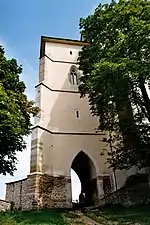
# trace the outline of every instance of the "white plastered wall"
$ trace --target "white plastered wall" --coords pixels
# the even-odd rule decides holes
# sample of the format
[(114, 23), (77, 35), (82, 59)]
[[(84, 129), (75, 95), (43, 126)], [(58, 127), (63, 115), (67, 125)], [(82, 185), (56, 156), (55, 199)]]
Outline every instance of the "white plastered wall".
[[(71, 164), (75, 156), (82, 150), (91, 158), (96, 168), (97, 175), (101, 175), (104, 173), (108, 173), (107, 167), (105, 164), (105, 157), (100, 156), (100, 152), (104, 147), (104, 143), (101, 143), (102, 135), (94, 135), (99, 122), (96, 117), (92, 117), (87, 97), (81, 99), (78, 90), (77, 86), (70, 84), (68, 77), (68, 75), (70, 68), (77, 59), (81, 46), (73, 45), (50, 43), (46, 43), (45, 48), (45, 54), (47, 55), (42, 58), (40, 62), (40, 74), (39, 78), (46, 87), (43, 85), (38, 86), (36, 95), (41, 109), (40, 115), (36, 120), (36, 124), (48, 130), (46, 131), (37, 128), (39, 132), (35, 131), (33, 132), (38, 134), (36, 136), (43, 144), (42, 167), (41, 172), (56, 176), (58, 175), (70, 176), (70, 170)], [(75, 111), (79, 109), (80, 118), (76, 118)], [(56, 133), (54, 134), (48, 132), (48, 131)], [(72, 55), (70, 55), (70, 51), (72, 51)], [(57, 134), (58, 131), (62, 134)]]
[[(94, 134), (99, 122), (96, 117), (92, 117), (87, 97), (81, 99), (78, 90), (77, 86), (70, 84), (68, 77), (68, 74), (72, 65), (76, 62), (81, 46), (64, 44), (52, 43), (47, 42), (45, 45), (45, 54), (47, 55), (40, 59), (39, 81), (47, 86), (39, 85), (36, 89), (36, 101), (41, 108), (40, 116), (35, 119), (35, 124), (47, 129), (47, 131), (37, 128), (33, 131), (32, 140), (37, 139), (43, 143), (42, 157), (41, 173), (57, 176), (61, 175), (70, 176), (70, 170), (71, 164), (75, 156), (82, 150), (90, 157), (95, 167), (97, 175), (98, 176), (110, 173), (106, 164), (106, 156), (101, 156), (100, 153), (106, 147), (102, 141), (103, 135), (86, 135), (86, 133)], [(124, 184), (126, 177), (123, 172), (117, 172), (118, 178), (118, 183), (119, 187)], [(75, 110), (79, 110), (80, 116), (78, 120), (75, 115)], [(70, 53), (72, 50), (72, 56)], [(77, 134), (69, 134), (71, 133), (75, 133)]]

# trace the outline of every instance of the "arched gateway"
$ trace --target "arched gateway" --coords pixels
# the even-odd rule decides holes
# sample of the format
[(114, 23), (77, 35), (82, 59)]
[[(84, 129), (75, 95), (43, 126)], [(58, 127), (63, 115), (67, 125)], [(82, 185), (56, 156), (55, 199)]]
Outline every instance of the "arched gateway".
[[(86, 193), (87, 201), (87, 205), (94, 205), (98, 204), (99, 200), (104, 194), (105, 190), (110, 191), (110, 187), (105, 189), (104, 180), (110, 180), (111, 175), (107, 167), (105, 156), (100, 155), (101, 150), (106, 147), (102, 141), (104, 134), (95, 132), (99, 122), (96, 117), (92, 117), (87, 97), (81, 99), (78, 90), (79, 79), (82, 74), (78, 69), (76, 63), (78, 54), (82, 47), (88, 45), (88, 43), (71, 40), (46, 37), (41, 37), (39, 77), (39, 82), (36, 87), (36, 104), (42, 109), (35, 120), (35, 125), (32, 133), (31, 152), (30, 173), (26, 179), (19, 181), (7, 184), (6, 200), (14, 202), (16, 207), (25, 209), (49, 207), (71, 207), (72, 203), (71, 194), (71, 179), (70, 172), (71, 168), (77, 173), (81, 182), (82, 190)], [(111, 179), (111, 188), (113, 191), (113, 179)]]
[(86, 205), (88, 206), (95, 205), (98, 203), (98, 199), (97, 180), (97, 175), (95, 166), (91, 159), (86, 154), (84, 151), (80, 151), (75, 157), (72, 163), (72, 164), (71, 168), (75, 171), (79, 178), (81, 183), (81, 192), (85, 193), (86, 199)]

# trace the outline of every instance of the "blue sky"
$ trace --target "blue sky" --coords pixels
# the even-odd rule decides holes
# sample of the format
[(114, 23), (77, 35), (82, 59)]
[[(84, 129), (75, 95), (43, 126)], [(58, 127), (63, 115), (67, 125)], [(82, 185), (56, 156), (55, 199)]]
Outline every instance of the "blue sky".
[[(37, 83), (38, 79), (38, 64), (40, 41), (40, 36), (44, 35), (57, 37), (61, 37), (75, 39), (79, 39), (79, 31), (78, 26), (80, 17), (85, 17), (90, 14), (99, 3), (104, 3), (104, 1), (96, 0), (28, 0), (0, 0), (0, 7), (1, 11), (0, 16), (0, 42), (5, 48), (7, 56), (16, 58), (23, 67), (23, 73), (21, 78), (24, 80), (27, 87), (27, 94), (30, 99), (34, 99), (34, 87)], [(17, 167), (18, 169), (14, 176), (15, 177), (5, 176), (0, 176), (0, 198), (4, 198), (5, 182), (22, 178), (29, 173), (30, 144), (30, 136), (26, 139), (28, 144), (27, 150), (22, 153), (18, 155), (19, 162)], [(79, 190), (79, 186), (75, 188)]]

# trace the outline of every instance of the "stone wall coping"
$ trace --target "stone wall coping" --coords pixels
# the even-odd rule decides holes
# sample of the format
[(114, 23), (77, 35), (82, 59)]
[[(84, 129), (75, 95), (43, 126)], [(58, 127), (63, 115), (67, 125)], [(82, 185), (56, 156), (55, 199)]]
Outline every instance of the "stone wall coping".
[(18, 183), (24, 181), (25, 181), (29, 178), (25, 178), (15, 181), (5, 183), (6, 185)]
[(10, 202), (2, 199), (0, 199), (0, 202), (3, 202), (11, 204)]
[(27, 176), (38, 175), (46, 175), (44, 173), (40, 172), (33, 172), (31, 173)]

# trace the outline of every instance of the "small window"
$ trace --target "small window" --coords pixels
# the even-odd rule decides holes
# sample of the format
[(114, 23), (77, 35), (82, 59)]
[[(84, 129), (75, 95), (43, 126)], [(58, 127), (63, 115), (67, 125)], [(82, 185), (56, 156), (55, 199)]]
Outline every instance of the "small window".
[(80, 119), (78, 118), (80, 118), (80, 114), (79, 110), (76, 110), (75, 112), (76, 118)]
[(71, 83), (74, 85), (78, 85), (77, 73), (75, 72), (71, 72)]
[(79, 84), (77, 71), (77, 67), (75, 66), (71, 66), (69, 76), (69, 80), (72, 85), (78, 85)]
[(70, 55), (72, 55), (72, 51), (70, 51)]

